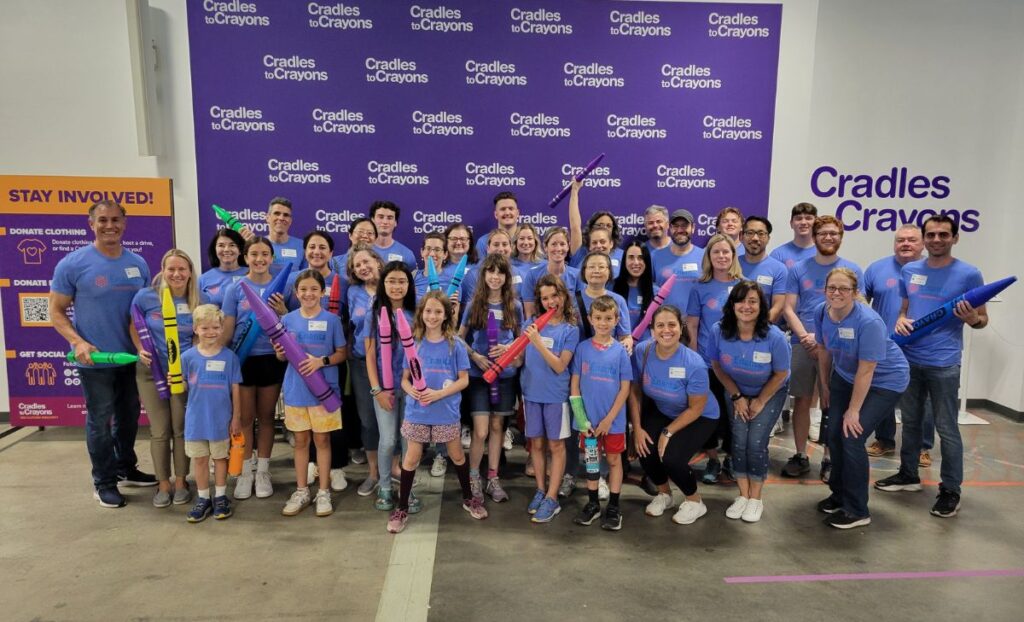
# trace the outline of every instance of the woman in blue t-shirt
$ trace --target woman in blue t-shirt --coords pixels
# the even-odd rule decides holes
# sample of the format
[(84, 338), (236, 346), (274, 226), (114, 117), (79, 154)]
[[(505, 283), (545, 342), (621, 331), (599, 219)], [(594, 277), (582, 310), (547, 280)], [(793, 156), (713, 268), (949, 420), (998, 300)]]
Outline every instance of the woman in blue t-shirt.
[[(623, 266), (612, 286), (612, 290), (626, 301), (630, 325), (634, 330), (641, 320), (646, 312), (648, 305), (653, 301), (655, 292), (653, 271), (650, 254), (645, 243), (639, 240), (634, 240), (625, 246), (623, 250)], [(638, 341), (650, 339), (650, 331), (648, 327), (639, 337)]]
[(790, 345), (784, 333), (769, 322), (770, 303), (759, 285), (755, 281), (743, 280), (734, 286), (725, 303), (721, 320), (713, 325), (705, 353), (710, 361), (715, 375), (729, 397), (725, 402), (732, 433), (731, 451), (733, 472), (740, 494), (726, 511), (726, 517), (752, 523), (759, 521), (763, 510), (761, 495), (769, 464), (768, 444), (771, 431), (786, 401), (791, 355)]
[(635, 380), (629, 402), (630, 418), (635, 432), (634, 445), (645, 472), (658, 489), (658, 493), (645, 510), (648, 515), (659, 516), (674, 505), (668, 479), (681, 489), (686, 497), (672, 520), (679, 524), (691, 524), (706, 513), (707, 509), (697, 491), (697, 482), (688, 464), (717, 426), (719, 415), (718, 405), (709, 395), (708, 369), (701, 357), (683, 344), (688, 338), (679, 308), (665, 304), (657, 310), (652, 320), (652, 339), (639, 344), (633, 351), (634, 375)]
[(858, 277), (850, 268), (839, 267), (830, 271), (826, 279), (825, 291), (826, 299), (816, 310), (815, 339), (819, 345), (818, 364), (822, 406), (831, 410), (827, 432), (827, 442), (832, 458), (832, 471), (828, 484), (833, 494), (818, 504), (818, 510), (829, 514), (826, 524), (843, 530), (870, 524), (871, 520), (868, 510), (869, 464), (865, 443), (878, 425), (895, 406), (909, 382), (909, 366), (901, 350), (889, 337), (884, 320), (860, 298)]
[(220, 307), (223, 303), (226, 287), (248, 273), (248, 268), (241, 253), (245, 243), (243, 238), (239, 233), (227, 228), (218, 230), (207, 249), (208, 257), (211, 269), (203, 273), (198, 280), (199, 291), (206, 295), (212, 303)]

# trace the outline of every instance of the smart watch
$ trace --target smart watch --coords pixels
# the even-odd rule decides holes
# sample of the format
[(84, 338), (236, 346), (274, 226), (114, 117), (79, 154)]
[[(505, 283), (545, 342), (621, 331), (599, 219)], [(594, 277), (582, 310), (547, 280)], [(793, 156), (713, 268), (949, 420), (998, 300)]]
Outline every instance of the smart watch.
[(321, 360), (324, 366), (329, 366), (331, 365), (329, 356), (322, 356)]
[(671, 438), (673, 434), (667, 427), (662, 429), (662, 434), (667, 438)]

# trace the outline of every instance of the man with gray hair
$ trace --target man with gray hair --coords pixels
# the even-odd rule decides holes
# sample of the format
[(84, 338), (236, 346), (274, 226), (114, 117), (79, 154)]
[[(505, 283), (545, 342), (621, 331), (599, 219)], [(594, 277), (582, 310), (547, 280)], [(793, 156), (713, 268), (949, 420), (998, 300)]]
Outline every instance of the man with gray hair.
[(644, 211), (644, 221), (645, 231), (648, 239), (647, 246), (650, 253), (653, 256), (655, 252), (664, 248), (670, 244), (671, 240), (667, 234), (669, 222), (669, 214), (666, 207), (659, 205), (651, 205)]

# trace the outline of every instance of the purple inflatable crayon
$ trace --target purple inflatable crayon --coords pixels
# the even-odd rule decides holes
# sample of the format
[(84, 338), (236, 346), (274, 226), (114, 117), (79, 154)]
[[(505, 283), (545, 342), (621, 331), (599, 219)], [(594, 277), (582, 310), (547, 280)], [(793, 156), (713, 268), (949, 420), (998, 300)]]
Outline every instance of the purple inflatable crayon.
[[(493, 348), (498, 345), (499, 329), (498, 321), (493, 311), (489, 311), (488, 316), (486, 332), (487, 337), (488, 349)], [(496, 406), (499, 402), (499, 392), (498, 381), (496, 380), (489, 383), (489, 396), (491, 405)]]
[[(382, 376), (381, 381), (383, 390), (389, 391), (394, 389), (394, 383), (392, 367), (393, 341), (392, 326), (388, 315), (388, 311), (386, 307), (382, 306), (380, 312), (378, 327), (381, 347), (381, 372)], [(403, 312), (399, 309), (399, 313)]]
[(145, 319), (140, 309), (135, 305), (131, 305), (131, 318), (137, 333), (143, 349), (147, 351), (151, 356), (151, 360), (149, 365), (156, 389), (160, 398), (166, 400), (170, 399), (170, 392), (166, 380), (166, 375), (163, 370), (153, 342), (152, 337), (146, 324)]
[(909, 335), (905, 336), (894, 333), (890, 337), (896, 344), (901, 346), (911, 342), (935, 330), (955, 318), (954, 311), (956, 306), (961, 300), (965, 300), (974, 308), (982, 305), (1015, 282), (1018, 277), (1012, 276), (974, 288), (946, 302), (936, 309), (913, 321), (913, 327)]
[(674, 284), (677, 276), (673, 273), (658, 290), (648, 308), (644, 316), (632, 332), (632, 336), (634, 340), (639, 340), (642, 335), (649, 325), (656, 311), (664, 302)]
[[(259, 325), (272, 341), (284, 349), (286, 358), (290, 364), (298, 371), (302, 362), (308, 358), (307, 354), (297, 342), (293, 336), (285, 330), (276, 314), (246, 282), (239, 282), (246, 298)], [(333, 412), (341, 408), (341, 403), (339, 398), (327, 383), (321, 371), (318, 370), (308, 375), (300, 375), (309, 390), (328, 412)]]
[[(605, 157), (605, 153), (602, 153), (588, 163), (581, 172), (574, 176), (574, 181), (581, 181), (589, 175)], [(569, 183), (557, 194), (548, 202), (548, 207), (553, 208), (565, 198), (570, 193), (573, 183)]]
[(454, 271), (452, 280), (449, 285), (445, 296), (449, 298), (457, 292), (465, 275), (468, 261), (468, 253), (461, 258)]
[(425, 381), (423, 377), (421, 364), (415, 347), (411, 329), (403, 312), (400, 310), (395, 314), (397, 331), (402, 344), (406, 360), (406, 364), (409, 370), (413, 386), (417, 391), (421, 391), (427, 388)]

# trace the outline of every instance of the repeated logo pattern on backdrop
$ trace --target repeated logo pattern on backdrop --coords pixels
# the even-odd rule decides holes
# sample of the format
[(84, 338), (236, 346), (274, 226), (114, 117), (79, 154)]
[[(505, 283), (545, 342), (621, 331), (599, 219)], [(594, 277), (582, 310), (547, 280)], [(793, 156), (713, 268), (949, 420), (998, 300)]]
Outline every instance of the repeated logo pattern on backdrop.
[(767, 213), (781, 14), (781, 5), (593, 1), (589, 0), (420, 2), (296, 2), (191, 0), (188, 7), (201, 225), (206, 240), (217, 225), (209, 205), (219, 203), (262, 232), (267, 199), (281, 194), (295, 201), (295, 233), (318, 227), (338, 234), (375, 199), (392, 199), (404, 209), (397, 238), (416, 242), (421, 234), (462, 221), (484, 231), (493, 225), (490, 200), (499, 189), (516, 191), (524, 219), (542, 228), (565, 221), (565, 203), (550, 211), (545, 204), (575, 172), (601, 151), (608, 155), (589, 178), (582, 200), (584, 213), (606, 208), (618, 215), (627, 235), (640, 233), (642, 209), (653, 202), (698, 213), (698, 241), (706, 237), (712, 215), (728, 204), (758, 215)]

